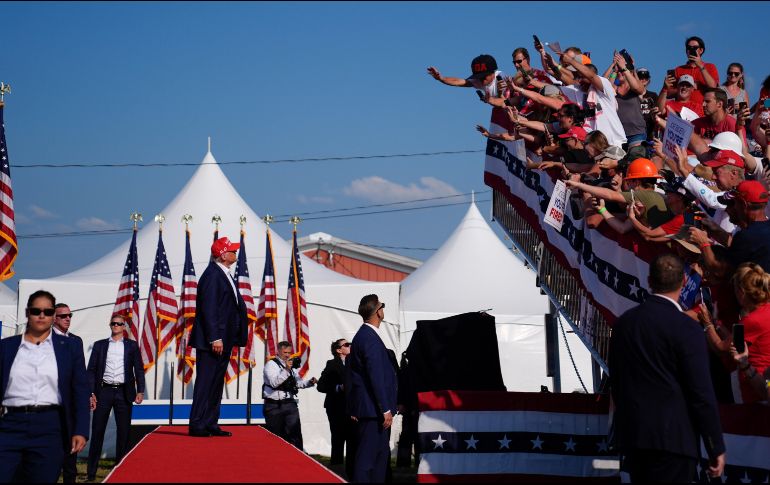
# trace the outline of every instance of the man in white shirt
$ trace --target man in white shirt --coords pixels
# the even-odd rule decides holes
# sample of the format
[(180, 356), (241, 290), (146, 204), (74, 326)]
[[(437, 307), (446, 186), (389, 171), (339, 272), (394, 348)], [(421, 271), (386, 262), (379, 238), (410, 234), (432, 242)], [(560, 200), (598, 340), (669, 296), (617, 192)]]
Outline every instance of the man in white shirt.
[(91, 409), (93, 410), (92, 439), (88, 455), (87, 480), (94, 480), (102, 450), (104, 436), (110, 412), (114, 411), (116, 427), (116, 462), (120, 461), (128, 450), (128, 443), (133, 403), (140, 404), (143, 400), (145, 385), (144, 370), (137, 342), (123, 337), (126, 321), (122, 315), (113, 315), (109, 324), (111, 332), (110, 338), (96, 341), (92, 350), (87, 369), (91, 391)]
[(296, 360), (291, 358), (292, 352), (292, 345), (286, 341), (278, 342), (278, 356), (265, 364), (263, 374), (264, 381), (262, 393), (264, 401), (263, 413), (266, 421), (266, 428), (271, 432), (281, 437), (299, 449), (303, 450), (300, 418), (296, 398), (298, 389), (312, 387), (317, 381), (315, 377), (308, 380), (302, 379), (295, 368)]
[(449, 86), (462, 87), (471, 87), (476, 89), (480, 94), (481, 100), (494, 106), (500, 107), (504, 107), (506, 85), (502, 80), (505, 77), (502, 71), (498, 70), (496, 61), (493, 56), (486, 54), (482, 54), (473, 59), (471, 63), (472, 74), (467, 78), (462, 78), (442, 76), (438, 69), (432, 66), (427, 69), (428, 74), (438, 81)]
[[(77, 343), (80, 348), (82, 353), (83, 346), (81, 338), (70, 331), (71, 323), (73, 314), (68, 305), (64, 303), (57, 303), (55, 306), (55, 312), (53, 326), (53, 331), (59, 335), (70, 338)], [(63, 483), (75, 483), (77, 475), (77, 454), (65, 453), (62, 472), (63, 476)]]

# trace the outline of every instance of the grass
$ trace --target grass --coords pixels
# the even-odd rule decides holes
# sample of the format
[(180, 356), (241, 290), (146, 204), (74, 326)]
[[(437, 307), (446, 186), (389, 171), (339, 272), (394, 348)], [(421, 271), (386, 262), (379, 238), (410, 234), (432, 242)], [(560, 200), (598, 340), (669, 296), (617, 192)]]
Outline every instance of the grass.
[[(396, 458), (391, 458), (392, 483), (416, 483), (417, 468), (416, 465), (409, 467), (396, 467)], [(330, 457), (327, 456), (311, 454), (310, 456), (330, 470), (343, 478), (347, 478), (344, 471), (344, 465), (329, 465)]]
[[(105, 459), (100, 460), (96, 474), (96, 478), (95, 482), (101, 483), (111, 471), (115, 464), (115, 460)], [(87, 463), (85, 459), (79, 459), (77, 465), (78, 475), (76, 479), (77, 484), (86, 482), (87, 470)], [(58, 483), (62, 483), (62, 480), (60, 476)]]

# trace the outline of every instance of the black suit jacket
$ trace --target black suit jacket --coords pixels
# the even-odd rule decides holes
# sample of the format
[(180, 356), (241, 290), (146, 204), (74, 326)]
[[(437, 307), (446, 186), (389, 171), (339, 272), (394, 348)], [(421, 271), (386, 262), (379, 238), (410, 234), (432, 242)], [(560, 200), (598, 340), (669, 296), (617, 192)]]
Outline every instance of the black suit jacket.
[(647, 301), (623, 314), (613, 326), (609, 352), (609, 366), (612, 394), (616, 407), (614, 419), (617, 444), (620, 451), (645, 450), (659, 450), (696, 458), (700, 456), (699, 437), (702, 437), (709, 457), (713, 458), (725, 451), (719, 414), (709, 371), (706, 342), (702, 329), (696, 322), (678, 310), (672, 302), (662, 297), (653, 295)]
[[(126, 401), (130, 403), (134, 401), (137, 393), (145, 393), (145, 374), (139, 350), (138, 345), (134, 340), (123, 338), (124, 350), (124, 394)], [(107, 358), (108, 347), (110, 338), (101, 340), (95, 342), (90, 356), (87, 369), (90, 388), (92, 393), (98, 396), (98, 391), (103, 380)]]
[(324, 401), (324, 407), (331, 412), (337, 414), (345, 414), (345, 394), (344, 390), (337, 391), (337, 385), (344, 385), (345, 375), (345, 365), (341, 358), (335, 357), (327, 362), (325, 367), (321, 374), (317, 384), (317, 391), (327, 394)]
[[(62, 399), (66, 442), (74, 435), (80, 435), (88, 439), (90, 422), (89, 391), (81, 340), (80, 343), (74, 339), (58, 335), (54, 332), (52, 336), (58, 371), (58, 389)], [(0, 403), (4, 398), (5, 392), (8, 386), (11, 367), (18, 352), (22, 336), (18, 335), (0, 340)]]
[(196, 310), (196, 316), (193, 326), (190, 345), (198, 349), (211, 350), (211, 342), (221, 339), (224, 347), (224, 354), (229, 355), (233, 346), (246, 346), (248, 322), (245, 303), (239, 292), (235, 295), (227, 276), (215, 262), (211, 262), (201, 276), (197, 287)]
[(388, 354), (387, 349), (378, 334), (367, 325), (362, 325), (353, 338), (351, 351), (346, 360), (345, 379), (346, 401), (346, 407), (348, 415), (360, 418), (381, 418), (385, 411), (390, 411), (393, 416), (397, 410), (397, 377), (392, 358)]

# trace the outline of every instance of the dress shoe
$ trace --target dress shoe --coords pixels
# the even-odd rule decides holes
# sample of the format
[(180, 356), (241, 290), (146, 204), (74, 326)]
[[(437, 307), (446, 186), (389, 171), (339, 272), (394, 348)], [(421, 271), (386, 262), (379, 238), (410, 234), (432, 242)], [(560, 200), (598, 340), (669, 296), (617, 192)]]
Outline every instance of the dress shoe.
[(212, 433), (208, 431), (190, 430), (189, 430), (188, 434), (190, 435), (188, 436), (199, 437), (208, 437), (212, 436)]
[(228, 437), (233, 436), (231, 432), (220, 429), (215, 429), (217, 430), (213, 430), (209, 431), (209, 432), (211, 436), (224, 437)]

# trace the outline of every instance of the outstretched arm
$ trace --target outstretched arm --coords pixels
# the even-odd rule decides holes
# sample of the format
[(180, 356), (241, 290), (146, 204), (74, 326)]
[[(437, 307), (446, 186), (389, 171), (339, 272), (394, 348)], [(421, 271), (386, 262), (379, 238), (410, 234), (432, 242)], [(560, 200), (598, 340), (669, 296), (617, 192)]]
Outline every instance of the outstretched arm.
[(431, 66), (427, 68), (428, 74), (438, 81), (444, 84), (452, 86), (461, 87), (472, 87), (472, 85), (467, 79), (452, 77), (443, 77), (435, 67)]

